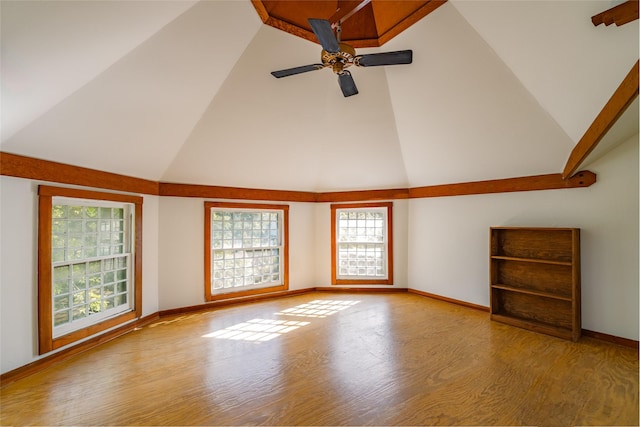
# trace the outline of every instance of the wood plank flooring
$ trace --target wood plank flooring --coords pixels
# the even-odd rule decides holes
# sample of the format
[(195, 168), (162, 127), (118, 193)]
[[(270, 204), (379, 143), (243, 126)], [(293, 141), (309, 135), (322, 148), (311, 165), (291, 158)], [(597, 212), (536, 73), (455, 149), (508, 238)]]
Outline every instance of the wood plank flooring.
[(585, 337), (575, 343), (490, 321), (487, 313), (411, 294), (314, 293), (164, 318), (157, 322), (1, 388), (1, 425), (440, 425), (528, 425), (551, 426), (590, 425), (638, 425), (638, 351)]

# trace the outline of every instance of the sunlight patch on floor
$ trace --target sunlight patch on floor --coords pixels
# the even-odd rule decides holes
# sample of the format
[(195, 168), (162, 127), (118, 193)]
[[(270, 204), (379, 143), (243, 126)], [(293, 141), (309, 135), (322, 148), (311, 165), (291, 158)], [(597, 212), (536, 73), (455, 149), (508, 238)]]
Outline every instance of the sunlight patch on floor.
[(285, 320), (263, 319), (258, 318), (231, 326), (202, 336), (205, 338), (212, 338), (263, 342), (271, 340), (300, 327), (308, 325), (310, 322), (291, 321)]
[(315, 300), (308, 303), (301, 304), (297, 306), (274, 313), (277, 315), (296, 316), (322, 318), (329, 316), (354, 305), (361, 301), (347, 300)]

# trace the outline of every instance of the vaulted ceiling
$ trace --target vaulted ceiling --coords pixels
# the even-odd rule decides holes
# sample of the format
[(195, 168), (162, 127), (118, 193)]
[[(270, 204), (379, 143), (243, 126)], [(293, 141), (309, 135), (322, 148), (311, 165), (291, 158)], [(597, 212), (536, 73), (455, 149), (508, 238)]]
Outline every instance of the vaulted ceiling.
[[(413, 49), (412, 65), (350, 69), (361, 93), (344, 99), (333, 74), (326, 69), (275, 80), (269, 72), (319, 62), (319, 44), (264, 23), (259, 8), (249, 1), (5, 1), (0, 2), (2, 47), (2, 151), (159, 181), (271, 189), (321, 191), (409, 187), (560, 172), (571, 151), (638, 58), (638, 20), (621, 26), (594, 26), (591, 17), (617, 4), (610, 1), (448, 1), (392, 37), (377, 37), (382, 47), (358, 48), (358, 54)], [(615, 138), (626, 139), (638, 131), (637, 111)], [(274, 9), (274, 1), (253, 3)]]

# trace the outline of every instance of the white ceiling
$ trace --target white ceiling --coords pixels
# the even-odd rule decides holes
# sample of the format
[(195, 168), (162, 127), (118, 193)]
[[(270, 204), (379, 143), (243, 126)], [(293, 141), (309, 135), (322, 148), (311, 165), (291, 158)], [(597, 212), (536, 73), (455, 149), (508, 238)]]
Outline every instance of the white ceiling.
[[(250, 1), (0, 1), (2, 48), (2, 151), (155, 180), (186, 183), (287, 190), (326, 191), (407, 187), (560, 172), (572, 149), (638, 58), (638, 20), (621, 27), (592, 26), (590, 17), (616, 4), (609, 1), (475, 1), (451, 0), (379, 49), (358, 49), (358, 53), (414, 49), (413, 65), (351, 69), (360, 94), (344, 99), (333, 74), (328, 69), (280, 79), (272, 78), (270, 71), (319, 62), (320, 46), (262, 24)], [(626, 139), (638, 131), (637, 113), (617, 132), (616, 139)]]

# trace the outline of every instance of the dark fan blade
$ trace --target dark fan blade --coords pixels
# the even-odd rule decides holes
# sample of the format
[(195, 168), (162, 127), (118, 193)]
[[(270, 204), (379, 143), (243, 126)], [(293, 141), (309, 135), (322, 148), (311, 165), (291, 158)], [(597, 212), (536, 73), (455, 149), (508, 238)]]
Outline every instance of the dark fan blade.
[(360, 55), (356, 57), (356, 64), (364, 67), (403, 64), (408, 64), (412, 63), (412, 50), (404, 50), (402, 51), (397, 51), (391, 52)]
[(339, 45), (331, 27), (330, 22), (326, 20), (309, 18), (308, 21), (319, 42), (325, 51), (334, 53), (340, 51)]
[(358, 91), (352, 76), (348, 71), (344, 71), (343, 73), (338, 75), (339, 80), (339, 84), (343, 93), (344, 97), (347, 97), (358, 94)]
[(314, 64), (310, 65), (307, 65), (288, 69), (271, 72), (274, 77), (279, 78), (293, 75), (321, 69), (324, 67), (322, 64)]

